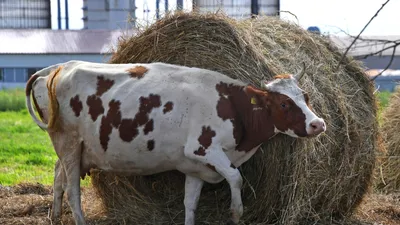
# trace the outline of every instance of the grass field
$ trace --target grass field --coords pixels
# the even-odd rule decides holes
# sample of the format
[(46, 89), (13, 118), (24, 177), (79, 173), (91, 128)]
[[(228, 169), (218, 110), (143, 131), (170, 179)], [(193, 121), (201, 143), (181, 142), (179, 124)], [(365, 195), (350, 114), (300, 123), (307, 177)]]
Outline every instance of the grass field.
[(23, 89), (17, 88), (19, 89), (5, 90), (0, 90), (0, 111), (18, 111), (24, 108), (25, 108), (25, 93)]
[(49, 138), (46, 133), (39, 128), (32, 120), (30, 116), (26, 110), (21, 110), (17, 112), (6, 111), (8, 112), (0, 112), (0, 138), (1, 142), (0, 147), (0, 185), (11, 185), (22, 182), (37, 182), (45, 184), (49, 184), (52, 183), (53, 175), (53, 168), (57, 157), (53, 149)]
[[(0, 185), (14, 185), (23, 182), (38, 182), (47, 185), (52, 184), (53, 180), (53, 169), (57, 158), (47, 133), (41, 130), (33, 121), (25, 108), (24, 91), (19, 89), (11, 91), (0, 91)], [(390, 95), (389, 92), (377, 93), (380, 101), (380, 111), (387, 106)], [(87, 185), (90, 179), (86, 178), (82, 185)]]

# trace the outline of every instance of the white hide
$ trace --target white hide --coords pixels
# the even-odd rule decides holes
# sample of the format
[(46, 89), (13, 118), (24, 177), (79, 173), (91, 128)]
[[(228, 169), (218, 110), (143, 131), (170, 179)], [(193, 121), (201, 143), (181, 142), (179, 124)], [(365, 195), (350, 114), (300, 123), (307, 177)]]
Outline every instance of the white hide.
[[(62, 121), (64, 132), (49, 133), (51, 137), (62, 166), (65, 170), (56, 172), (54, 202), (53, 210), (57, 217), (60, 213), (60, 190), (66, 190), (71, 197), (69, 201), (77, 224), (85, 224), (80, 204), (79, 183), (79, 168), (93, 165), (101, 170), (140, 175), (147, 175), (175, 169), (186, 174), (185, 193), (185, 225), (194, 224), (194, 215), (203, 182), (216, 183), (226, 179), (231, 188), (231, 198), (232, 222), (238, 223), (243, 211), (240, 189), (242, 185), (242, 178), (238, 169), (230, 167), (232, 162), (237, 168), (252, 156), (259, 146), (246, 153), (235, 151), (235, 140), (233, 136), (233, 126), (229, 119), (224, 121), (217, 115), (216, 106), (220, 97), (215, 86), (221, 82), (243, 86), (247, 85), (219, 73), (197, 68), (192, 68), (161, 63), (143, 64), (103, 64), (78, 61), (71, 61), (57, 66), (64, 66), (57, 78), (56, 94), (59, 105), (59, 117)], [(160, 95), (161, 106), (152, 110), (148, 117), (154, 121), (153, 131), (145, 135), (143, 131), (144, 126), (138, 127), (139, 134), (130, 142), (121, 141), (118, 129), (113, 127), (109, 137), (107, 152), (100, 143), (100, 128), (103, 115), (107, 115), (110, 101), (115, 100), (120, 102), (121, 119), (133, 119), (140, 108), (139, 97), (147, 97), (151, 94)], [(88, 97), (96, 93), (99, 75), (115, 83), (101, 97), (104, 111), (94, 122), (89, 114), (89, 108), (86, 102)], [(273, 81), (267, 85), (267, 89), (285, 94), (293, 99), (306, 115), (308, 125), (312, 119), (317, 118), (306, 106), (301, 90), (293, 82), (294, 88), (284, 89), (276, 88), (273, 84), (279, 81)], [(47, 77), (35, 80), (33, 88), (39, 107), (43, 110), (47, 109), (48, 101), (46, 85)], [(204, 156), (193, 154), (200, 146), (198, 139), (201, 134), (203, 126), (211, 128), (216, 133)], [(143, 66), (148, 70), (141, 79), (132, 78), (127, 70), (137, 66)], [(78, 95), (83, 107), (77, 118), (70, 105), (70, 99)], [(36, 72), (40, 76), (46, 76), (55, 66)], [(164, 113), (164, 106), (168, 101), (173, 103), (172, 111)], [(146, 144), (150, 139), (155, 141), (154, 149), (149, 151)], [(60, 177), (69, 177), (65, 188), (57, 182), (62, 182)], [(209, 168), (207, 164), (214, 166), (216, 171)], [(293, 132), (286, 131), (291, 137)]]

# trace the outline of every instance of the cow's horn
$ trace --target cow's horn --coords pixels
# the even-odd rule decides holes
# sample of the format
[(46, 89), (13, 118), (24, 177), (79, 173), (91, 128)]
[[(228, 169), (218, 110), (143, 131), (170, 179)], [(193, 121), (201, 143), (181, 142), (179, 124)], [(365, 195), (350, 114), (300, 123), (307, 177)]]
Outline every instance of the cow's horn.
[(294, 76), (297, 81), (298, 81), (302, 78), (305, 73), (306, 69), (306, 66), (304, 62), (302, 63), (303, 65), (303, 67), (301, 71)]

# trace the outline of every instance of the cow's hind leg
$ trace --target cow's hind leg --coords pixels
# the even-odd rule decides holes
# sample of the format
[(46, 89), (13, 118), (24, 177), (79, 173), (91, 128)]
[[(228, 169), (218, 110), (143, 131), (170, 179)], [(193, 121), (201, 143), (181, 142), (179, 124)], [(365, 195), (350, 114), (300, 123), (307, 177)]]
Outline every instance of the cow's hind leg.
[(81, 142), (79, 137), (76, 132), (68, 131), (70, 132), (56, 133), (51, 134), (52, 140), (58, 156), (61, 161), (62, 167), (64, 169), (67, 182), (65, 190), (67, 194), (69, 204), (71, 208), (76, 225), (86, 225), (83, 215), (81, 207), (80, 188), (80, 175), (81, 147)]
[(58, 223), (61, 217), (62, 211), (62, 203), (63, 199), (64, 191), (66, 187), (66, 179), (65, 172), (61, 164), (60, 160), (57, 160), (56, 164), (55, 165), (55, 169), (54, 173), (55, 173), (53, 189), (53, 201), (51, 213), (51, 218), (54, 222)]
[(201, 192), (202, 186), (203, 188), (204, 181), (199, 178), (188, 175), (186, 175), (185, 184), (185, 195), (184, 199), (185, 211), (185, 225), (194, 225), (195, 223), (195, 213)]
[(227, 222), (230, 224), (237, 224), (239, 221), (243, 213), (243, 206), (241, 197), (242, 177), (238, 169), (231, 166), (232, 164), (227, 156), (222, 149), (214, 147), (215, 148), (209, 148), (205, 155), (198, 155), (194, 154), (194, 151), (189, 149), (185, 147), (185, 155), (188, 157), (209, 165), (213, 166), (215, 168), (216, 172), (226, 179), (230, 186), (231, 192), (231, 207), (230, 207), (232, 215), (231, 219)]

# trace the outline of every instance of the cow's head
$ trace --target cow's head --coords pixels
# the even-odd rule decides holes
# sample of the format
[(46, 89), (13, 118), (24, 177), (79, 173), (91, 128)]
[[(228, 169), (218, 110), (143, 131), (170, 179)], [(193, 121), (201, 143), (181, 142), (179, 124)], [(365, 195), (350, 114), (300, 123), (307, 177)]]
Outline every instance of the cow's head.
[(309, 101), (309, 95), (299, 87), (298, 84), (299, 79), (305, 74), (305, 67), (301, 72), (295, 75), (290, 74), (277, 76), (271, 81), (262, 81), (262, 87), (267, 91), (263, 93), (264, 96), (262, 102), (267, 107), (269, 115), (275, 127), (275, 132), (281, 132), (293, 137), (310, 137), (318, 135), (326, 130), (326, 126), (324, 120), (316, 115), (312, 110)]

